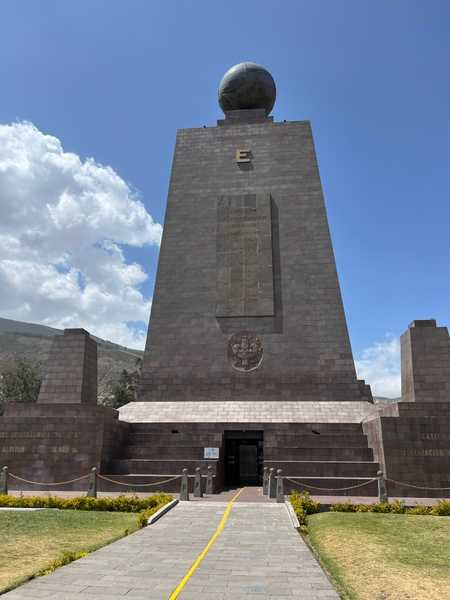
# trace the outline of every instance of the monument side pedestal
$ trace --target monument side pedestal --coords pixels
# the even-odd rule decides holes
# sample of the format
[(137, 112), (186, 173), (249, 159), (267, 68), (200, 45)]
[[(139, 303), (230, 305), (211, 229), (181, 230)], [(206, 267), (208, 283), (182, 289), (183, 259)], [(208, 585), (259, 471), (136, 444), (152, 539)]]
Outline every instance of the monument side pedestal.
[[(7, 405), (4, 413), (0, 420), (0, 464), (8, 466), (10, 473), (31, 481), (49, 483), (65, 481), (78, 478), (89, 473), (92, 467), (96, 467), (99, 472), (107, 470), (112, 457), (116, 455), (120, 448), (127, 430), (127, 424), (118, 420), (118, 411), (108, 407), (71, 404), (24, 404), (12, 403)], [(10, 488), (17, 490), (33, 490), (38, 491), (49, 487), (28, 484), (10, 477)], [(51, 489), (55, 490), (87, 490), (87, 479)]]
[[(50, 483), (73, 480), (88, 474), (94, 466), (99, 472), (108, 468), (109, 461), (116, 455), (127, 429), (127, 424), (119, 421), (117, 411), (111, 408), (97, 405), (97, 344), (84, 329), (66, 329), (63, 334), (54, 337), (49, 356), (47, 374), (42, 384), (37, 403), (8, 403), (0, 420), (0, 464), (8, 466), (11, 474), (30, 481)], [(38, 486), (21, 481), (11, 476), (10, 489), (31, 490), (49, 489), (49, 486)], [(87, 479), (52, 488), (60, 490), (87, 489)]]
[(375, 455), (387, 479), (388, 491), (390, 496), (421, 497), (450, 497), (450, 486), (450, 338), (446, 327), (437, 327), (434, 319), (413, 321), (401, 338), (401, 361), (402, 401), (379, 409), (378, 417), (366, 419), (364, 428)]

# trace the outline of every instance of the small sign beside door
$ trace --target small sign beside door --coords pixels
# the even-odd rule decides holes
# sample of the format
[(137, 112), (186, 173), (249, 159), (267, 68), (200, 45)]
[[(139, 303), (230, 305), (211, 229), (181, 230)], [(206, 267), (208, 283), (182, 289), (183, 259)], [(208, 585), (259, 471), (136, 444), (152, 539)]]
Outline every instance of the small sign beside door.
[(219, 448), (217, 447), (205, 447), (204, 450), (204, 459), (219, 459)]

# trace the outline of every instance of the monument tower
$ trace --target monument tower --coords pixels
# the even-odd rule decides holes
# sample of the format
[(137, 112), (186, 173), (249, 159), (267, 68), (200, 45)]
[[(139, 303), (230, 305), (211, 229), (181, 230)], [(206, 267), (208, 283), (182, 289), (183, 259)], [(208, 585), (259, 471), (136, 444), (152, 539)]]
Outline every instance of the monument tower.
[[(133, 423), (136, 433), (131, 454), (147, 461), (118, 463), (123, 473), (162, 471), (175, 472), (188, 461), (204, 469), (213, 461), (217, 474), (216, 485), (260, 481), (262, 466), (286, 468), (316, 478), (374, 476), (377, 468), (359, 422), (373, 408), (370, 387), (357, 380), (341, 297), (310, 124), (306, 121), (276, 123), (270, 114), (276, 99), (276, 87), (270, 72), (255, 63), (242, 63), (228, 70), (219, 86), (219, 103), (225, 114), (216, 126), (178, 130), (160, 255), (138, 400), (120, 409), (121, 419)], [(147, 448), (137, 449), (138, 442), (146, 434)]]
[(180, 130), (177, 135), (159, 263), (145, 356), (140, 400), (145, 401), (325, 401), (371, 401), (370, 390), (357, 381), (338, 281), (310, 124), (306, 121), (276, 123), (270, 115), (277, 95), (274, 80), (267, 70), (253, 63), (242, 63), (230, 69), (219, 84), (219, 103), (226, 116), (216, 126)]

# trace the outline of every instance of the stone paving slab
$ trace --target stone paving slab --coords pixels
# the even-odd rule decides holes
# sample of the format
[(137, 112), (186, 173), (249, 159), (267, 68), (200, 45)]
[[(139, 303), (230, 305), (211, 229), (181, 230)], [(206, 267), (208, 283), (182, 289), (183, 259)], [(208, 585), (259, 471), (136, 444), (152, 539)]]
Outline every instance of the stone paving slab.
[[(226, 503), (181, 502), (156, 523), (93, 553), (44, 577), (37, 578), (4, 595), (5, 600), (106, 600), (167, 600), (207, 542), (221, 520)], [(308, 548), (292, 526), (285, 505), (243, 502), (234, 505), (223, 532), (179, 596), (180, 600), (253, 600), (299, 599), (308, 600), (338, 600), (339, 597)]]

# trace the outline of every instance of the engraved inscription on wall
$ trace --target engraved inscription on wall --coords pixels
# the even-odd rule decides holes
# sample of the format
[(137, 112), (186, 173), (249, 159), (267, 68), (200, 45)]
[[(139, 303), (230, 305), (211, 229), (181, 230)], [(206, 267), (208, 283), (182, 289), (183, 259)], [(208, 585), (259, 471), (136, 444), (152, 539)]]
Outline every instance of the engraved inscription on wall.
[(219, 198), (217, 212), (217, 294), (216, 317), (274, 316), (271, 208), (270, 194), (248, 194), (236, 196), (223, 196)]

